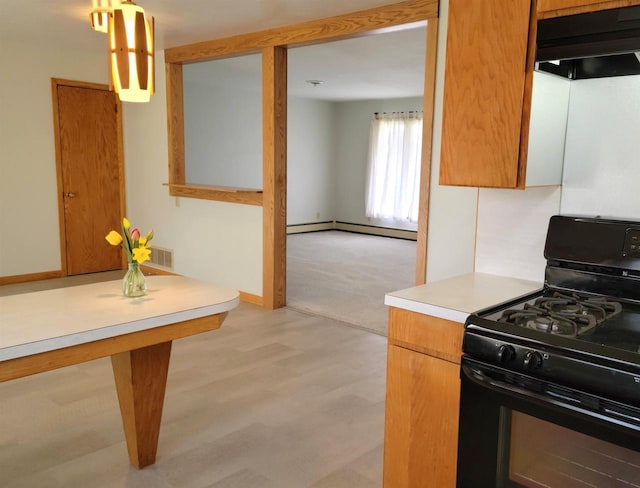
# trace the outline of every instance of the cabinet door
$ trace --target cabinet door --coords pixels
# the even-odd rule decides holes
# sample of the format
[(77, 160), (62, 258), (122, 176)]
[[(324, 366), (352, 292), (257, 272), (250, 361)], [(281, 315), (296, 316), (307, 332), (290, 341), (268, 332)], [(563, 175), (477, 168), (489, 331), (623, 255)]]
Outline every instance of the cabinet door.
[(396, 346), (390, 345), (388, 349), (387, 386), (384, 452), (384, 488), (423, 487), (451, 488), (455, 487), (457, 451), (459, 399), (459, 365)]
[(450, 0), (446, 54), (440, 183), (444, 185), (478, 186), (512, 188), (525, 185), (523, 175), (519, 173), (519, 157), (524, 95), (531, 0), (484, 0), (480, 1)]

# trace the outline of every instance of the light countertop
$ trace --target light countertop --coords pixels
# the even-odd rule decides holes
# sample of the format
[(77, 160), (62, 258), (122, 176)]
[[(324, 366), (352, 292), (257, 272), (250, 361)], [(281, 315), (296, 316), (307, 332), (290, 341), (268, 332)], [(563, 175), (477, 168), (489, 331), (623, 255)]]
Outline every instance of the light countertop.
[(184, 321), (225, 312), (235, 308), (239, 302), (239, 295), (237, 291), (219, 287), (209, 283), (180, 276), (146, 276), (147, 295), (136, 298), (123, 297), (121, 280), (96, 283), (0, 297), (0, 361), (29, 355)]
[(464, 275), (428, 284), (387, 293), (385, 297), (386, 305), (453, 321), (463, 323), (471, 313), (521, 297), (541, 289), (544, 284), (537, 282), (482, 273), (470, 273)]

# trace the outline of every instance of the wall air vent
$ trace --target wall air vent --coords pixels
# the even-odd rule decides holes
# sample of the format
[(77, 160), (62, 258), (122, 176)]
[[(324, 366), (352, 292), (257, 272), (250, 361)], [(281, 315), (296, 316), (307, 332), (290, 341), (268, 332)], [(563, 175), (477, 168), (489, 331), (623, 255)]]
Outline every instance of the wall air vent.
[(173, 250), (169, 249), (162, 248), (154, 246), (150, 246), (152, 252), (148, 264), (165, 269), (169, 270), (173, 270)]

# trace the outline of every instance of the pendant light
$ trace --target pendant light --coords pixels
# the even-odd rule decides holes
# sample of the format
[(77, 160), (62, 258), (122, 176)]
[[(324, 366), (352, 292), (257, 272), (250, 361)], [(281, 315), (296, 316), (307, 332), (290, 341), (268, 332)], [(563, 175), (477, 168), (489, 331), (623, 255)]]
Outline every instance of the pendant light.
[(110, 11), (107, 9), (95, 9), (90, 12), (91, 27), (96, 31), (104, 33), (108, 33), (109, 23), (109, 15)]
[(153, 18), (149, 21), (146, 17), (143, 9), (131, 1), (125, 1), (114, 8), (109, 18), (110, 61), (113, 86), (121, 101), (134, 102), (148, 102), (154, 91), (154, 47)]

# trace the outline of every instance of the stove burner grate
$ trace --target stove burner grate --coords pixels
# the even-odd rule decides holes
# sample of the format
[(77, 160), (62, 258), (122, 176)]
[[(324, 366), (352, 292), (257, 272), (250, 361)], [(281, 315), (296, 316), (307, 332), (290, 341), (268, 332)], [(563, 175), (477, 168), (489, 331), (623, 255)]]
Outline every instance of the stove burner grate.
[(498, 321), (512, 324), (548, 333), (575, 338), (591, 330), (608, 319), (620, 313), (622, 309), (622, 305), (606, 298), (581, 295), (577, 293), (566, 294), (555, 292), (550, 296), (546, 296), (536, 299), (533, 305), (526, 303), (522, 309), (513, 309), (505, 310)]

